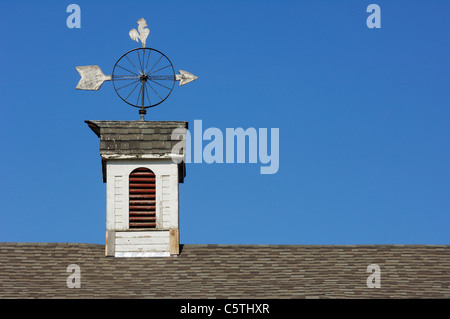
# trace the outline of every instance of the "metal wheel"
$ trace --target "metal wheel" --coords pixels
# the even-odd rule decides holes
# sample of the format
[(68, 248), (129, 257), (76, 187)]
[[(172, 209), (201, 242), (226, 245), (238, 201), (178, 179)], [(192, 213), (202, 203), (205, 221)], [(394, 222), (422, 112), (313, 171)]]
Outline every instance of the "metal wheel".
[(166, 100), (172, 91), (175, 83), (175, 74), (173, 66), (169, 59), (164, 54), (157, 50), (149, 48), (139, 48), (128, 51), (115, 64), (111, 77), (115, 91), (121, 99), (130, 105), (143, 109), (156, 106)]

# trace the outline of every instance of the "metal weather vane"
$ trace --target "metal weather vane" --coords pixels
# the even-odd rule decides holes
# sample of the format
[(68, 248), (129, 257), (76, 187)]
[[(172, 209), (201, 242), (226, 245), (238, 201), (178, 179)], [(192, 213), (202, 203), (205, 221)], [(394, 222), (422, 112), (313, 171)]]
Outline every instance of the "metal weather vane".
[(111, 75), (105, 75), (98, 65), (78, 66), (76, 68), (81, 77), (77, 85), (76, 89), (85, 90), (99, 90), (105, 81), (112, 81), (114, 89), (118, 96), (125, 102), (132, 106), (140, 108), (139, 113), (143, 121), (147, 108), (153, 107), (165, 101), (172, 91), (176, 81), (179, 81), (179, 86), (189, 83), (199, 78), (188, 71), (179, 70), (179, 74), (175, 74), (173, 66), (170, 60), (161, 51), (146, 47), (146, 41), (150, 31), (147, 27), (146, 20), (142, 18), (137, 21), (138, 28), (129, 31), (129, 35), (132, 40), (137, 42), (141, 41), (142, 48), (133, 49), (125, 53), (115, 64)]

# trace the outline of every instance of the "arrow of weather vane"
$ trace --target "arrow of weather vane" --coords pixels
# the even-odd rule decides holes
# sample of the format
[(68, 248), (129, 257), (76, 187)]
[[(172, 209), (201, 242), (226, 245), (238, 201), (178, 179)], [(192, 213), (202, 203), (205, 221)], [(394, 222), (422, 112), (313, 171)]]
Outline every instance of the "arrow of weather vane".
[[(87, 66), (77, 66), (76, 69), (81, 77), (75, 89), (86, 90), (99, 90), (101, 87), (104, 81), (108, 81), (112, 80), (112, 76), (104, 74), (98, 65), (91, 65)], [(188, 71), (179, 70), (179, 74), (175, 74), (175, 81), (179, 81), (179, 86), (185, 85), (199, 78)], [(149, 78), (152, 79), (151, 75)]]
[(131, 105), (140, 108), (141, 120), (143, 120), (146, 113), (145, 109), (159, 104), (165, 100), (170, 94), (177, 80), (180, 87), (197, 79), (198, 77), (187, 71), (179, 70), (179, 74), (175, 74), (172, 63), (163, 53), (157, 50), (146, 47), (146, 40), (150, 32), (144, 18), (138, 20), (138, 29), (132, 29), (129, 33), (131, 39), (137, 42), (141, 41), (142, 48), (133, 49), (124, 54), (116, 63), (113, 69), (112, 75), (105, 75), (98, 65), (78, 66), (76, 68), (81, 77), (75, 89), (84, 90), (99, 90), (105, 81), (112, 81), (116, 92), (122, 100)]

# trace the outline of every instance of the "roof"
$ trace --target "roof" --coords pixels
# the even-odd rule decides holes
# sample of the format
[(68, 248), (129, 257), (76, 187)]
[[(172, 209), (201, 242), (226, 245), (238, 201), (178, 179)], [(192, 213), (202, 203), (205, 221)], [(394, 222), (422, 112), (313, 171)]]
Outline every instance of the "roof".
[[(17, 298), (190, 298), (450, 298), (450, 246), (442, 245), (368, 245), (346, 246), (278, 245), (182, 245), (179, 257), (117, 258), (104, 256), (104, 245), (65, 243), (0, 243), (0, 298), (10, 297)], [(381, 272), (381, 288), (368, 288), (366, 282), (369, 275), (366, 268), (371, 264), (379, 265)], [(81, 274), (81, 288), (68, 288), (66, 282), (69, 275), (66, 268), (72, 264), (78, 264)]]
[(178, 121), (85, 121), (88, 125), (100, 139), (100, 155), (149, 155), (170, 154), (174, 145), (178, 143), (181, 139), (171, 140), (172, 132), (176, 129), (183, 129), (187, 130), (188, 126), (188, 122)]
[[(102, 158), (103, 177), (103, 181), (106, 182), (106, 160), (113, 159), (141, 159), (146, 157), (151, 158), (171, 158), (174, 146), (180, 142), (185, 145), (179, 151), (181, 153), (176, 155), (184, 156), (185, 149), (186, 131), (188, 128), (188, 122), (182, 121), (84, 121), (100, 139), (100, 154)], [(180, 182), (184, 182), (185, 172), (185, 165), (183, 161), (179, 164)], [(176, 138), (172, 139), (172, 134), (177, 128), (179, 133), (176, 134)]]

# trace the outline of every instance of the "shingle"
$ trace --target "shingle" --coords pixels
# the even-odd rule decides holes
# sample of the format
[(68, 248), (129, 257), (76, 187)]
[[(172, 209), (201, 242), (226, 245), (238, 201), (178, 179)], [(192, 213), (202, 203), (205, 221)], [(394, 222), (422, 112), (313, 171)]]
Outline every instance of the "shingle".
[[(138, 155), (165, 154), (170, 154), (173, 147), (180, 139), (172, 140), (171, 136), (174, 129), (187, 129), (189, 123), (181, 121), (85, 121), (88, 125), (100, 138), (100, 154), (108, 154), (125, 155), (132, 154)], [(128, 142), (133, 140), (133, 144)]]
[[(182, 129), (187, 130), (188, 126), (188, 122), (180, 121), (85, 121), (87, 124), (100, 139), (100, 154), (102, 158), (103, 181), (106, 182), (106, 169), (105, 167), (107, 159), (112, 157), (117, 158), (122, 158), (125, 156), (129, 158), (138, 158), (142, 156), (155, 156), (159, 157), (172, 155), (172, 150), (174, 146), (180, 143), (179, 134), (176, 139), (172, 140), (172, 132), (176, 129)], [(180, 162), (179, 167), (180, 172), (185, 172), (184, 164)], [(180, 174), (180, 182), (184, 182), (185, 173)], [(181, 147), (180, 151), (184, 152), (187, 147)]]
[[(262, 298), (450, 298), (450, 246), (417, 245), (319, 246), (285, 245), (183, 245), (180, 256), (165, 258), (118, 258), (104, 257), (104, 245), (64, 243), (0, 243), (0, 297), (71, 298), (215, 298), (231, 297)], [(381, 269), (381, 289), (367, 289), (366, 280), (370, 274), (366, 272), (367, 266), (376, 261)], [(71, 274), (66, 272), (67, 265), (76, 263), (81, 268), (81, 289), (67, 288), (66, 279)]]

